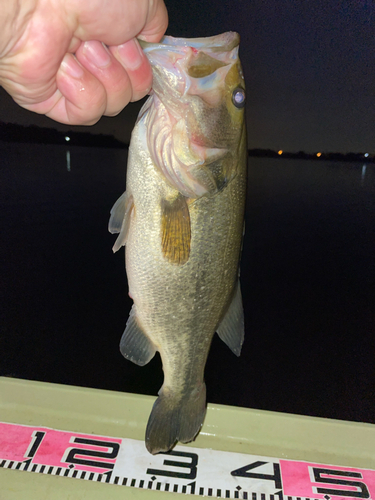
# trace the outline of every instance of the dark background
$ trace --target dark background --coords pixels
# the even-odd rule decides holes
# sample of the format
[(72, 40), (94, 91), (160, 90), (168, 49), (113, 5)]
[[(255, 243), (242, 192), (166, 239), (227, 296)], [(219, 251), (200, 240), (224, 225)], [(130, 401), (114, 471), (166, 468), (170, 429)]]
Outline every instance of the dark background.
[[(330, 151), (375, 153), (375, 38), (374, 34), (375, 12), (375, 0), (316, 0), (312, 1), (276, 0), (166, 0), (170, 21), (167, 33), (173, 36), (209, 36), (229, 30), (238, 31), (241, 36), (240, 54), (246, 78), (248, 99), (247, 115), (249, 148), (259, 148), (289, 151)], [(55, 127), (66, 131), (69, 127), (56, 124), (46, 117), (36, 115), (19, 108), (4, 91), (0, 91), (0, 121)], [(95, 133), (111, 133), (124, 142), (128, 142), (139, 107), (136, 103), (129, 106), (117, 117), (103, 118), (91, 130)], [(77, 126), (75, 130), (88, 130)]]
[[(375, 287), (375, 165), (250, 157), (245, 237), (241, 270), (241, 279), (246, 325), (246, 337), (241, 357), (237, 358), (215, 335), (206, 368), (207, 397), (209, 402), (375, 423), (375, 320), (374, 309)], [(124, 188), (127, 150), (98, 148), (70, 147), (70, 172), (67, 168), (67, 146), (2, 144), (0, 148), (1, 162), (0, 203), (0, 231), (2, 235), (0, 250), (0, 316), (1, 332), (0, 373), (21, 378), (156, 395), (163, 379), (159, 354), (146, 367), (139, 367), (121, 357), (118, 346), (131, 307), (125, 275), (123, 250), (113, 255), (111, 249), (115, 239), (107, 230), (109, 210)]]
[[(246, 339), (241, 357), (237, 359), (218, 338), (214, 339), (206, 370), (208, 401), (264, 409), (353, 420), (375, 422), (375, 256), (375, 180), (374, 165), (250, 158), (246, 231), (241, 274), (246, 322)], [(125, 187), (126, 150), (70, 146), (16, 145), (0, 143), (0, 374), (16, 377), (156, 395), (162, 383), (161, 365), (158, 357), (142, 369), (122, 359), (117, 347), (132, 303), (127, 294), (123, 253), (111, 254), (114, 237), (107, 232), (109, 210)], [(176, 36), (208, 36), (232, 29), (241, 34), (241, 55), (247, 83), (248, 105), (248, 147), (290, 150), (375, 152), (374, 1), (319, 1), (310, 2), (245, 0), (232, 2), (205, 0), (199, 2), (167, 0), (170, 18), (169, 34)], [(103, 118), (92, 128), (75, 127), (75, 129), (109, 134), (128, 142), (140, 104), (129, 105), (117, 118)], [(0, 94), (0, 121), (53, 127), (64, 131), (70, 128), (18, 108), (2, 90)], [(68, 146), (71, 160), (71, 171), (66, 170)]]

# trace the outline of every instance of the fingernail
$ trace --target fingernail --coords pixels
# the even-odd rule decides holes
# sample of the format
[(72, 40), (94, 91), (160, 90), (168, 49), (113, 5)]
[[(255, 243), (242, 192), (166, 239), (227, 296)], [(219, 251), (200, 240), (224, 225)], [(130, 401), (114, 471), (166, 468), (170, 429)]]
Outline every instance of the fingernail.
[(133, 39), (117, 47), (118, 53), (124, 65), (127, 69), (134, 70), (138, 69), (142, 63), (144, 58), (143, 52), (139, 44), (136, 39)]
[(108, 66), (111, 60), (110, 55), (107, 49), (101, 42), (95, 41), (91, 41), (89, 42), (85, 42), (83, 47), (83, 51), (86, 57), (97, 67), (102, 68)]
[(62, 62), (61, 63), (61, 69), (70, 76), (74, 78), (81, 78), (84, 74), (83, 68), (80, 65), (73, 55), (69, 54), (66, 54)]

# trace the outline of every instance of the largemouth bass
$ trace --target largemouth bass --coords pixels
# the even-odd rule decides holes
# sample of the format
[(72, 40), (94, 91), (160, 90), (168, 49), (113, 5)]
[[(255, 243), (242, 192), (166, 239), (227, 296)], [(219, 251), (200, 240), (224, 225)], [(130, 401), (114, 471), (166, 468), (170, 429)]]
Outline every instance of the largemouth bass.
[(194, 439), (202, 426), (206, 409), (206, 390), (204, 380), (204, 369), (214, 332), (239, 356), (244, 337), (244, 322), (239, 277), (239, 263), (243, 233), (246, 177), (246, 136), (244, 115), (245, 85), (238, 54), (239, 37), (237, 33), (229, 32), (217, 36), (192, 39), (165, 37), (157, 44), (141, 43), (153, 69), (153, 87), (151, 95), (141, 110), (132, 134), (128, 160), (126, 191), (113, 206), (109, 226), (110, 233), (120, 233), (112, 250), (116, 251), (126, 243), (126, 267), (130, 295), (134, 303), (119, 346), (123, 356), (139, 365), (146, 365), (158, 350), (163, 364), (164, 382), (149, 418), (145, 440), (148, 451), (153, 454), (171, 449), (178, 440), (185, 443)]

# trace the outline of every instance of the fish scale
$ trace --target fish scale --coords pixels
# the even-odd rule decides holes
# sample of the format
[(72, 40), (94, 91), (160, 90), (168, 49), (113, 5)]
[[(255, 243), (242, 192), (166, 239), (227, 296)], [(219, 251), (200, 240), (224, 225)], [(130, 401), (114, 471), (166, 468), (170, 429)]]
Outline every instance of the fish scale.
[[(116, 248), (126, 243), (126, 267), (130, 295), (134, 303), (120, 346), (122, 355), (141, 365), (147, 363), (158, 350), (163, 364), (164, 382), (150, 416), (146, 432), (146, 446), (151, 453), (170, 450), (177, 441), (188, 442), (195, 438), (201, 427), (205, 413), (205, 398), (204, 369), (213, 336), (217, 332), (235, 354), (239, 356), (244, 334), (242, 303), (238, 280), (245, 200), (246, 174), (246, 138), (243, 109), (238, 109), (232, 101), (232, 92), (244, 92), (244, 83), (237, 54), (238, 34), (228, 33), (196, 41), (165, 37), (160, 44), (142, 44), (154, 71), (154, 92), (144, 106), (132, 134), (127, 169), (126, 200), (131, 200), (131, 208), (124, 211), (122, 228), (109, 226), (112, 232), (120, 232)], [(206, 88), (204, 83), (178, 87), (184, 89), (181, 119), (187, 121), (187, 128), (174, 127), (175, 120), (168, 120), (165, 114), (170, 106), (176, 115), (176, 87), (168, 91), (168, 86), (184, 78), (194, 83), (189, 71), (204, 78), (207, 72), (220, 72), (217, 77), (204, 80), (216, 83), (214, 88)], [(186, 132), (190, 128), (199, 139), (203, 159), (194, 164), (184, 165), (184, 159), (194, 160), (193, 142)], [(179, 52), (179, 78), (166, 77), (166, 73), (177, 71), (174, 63), (168, 66), (169, 56), (172, 62), (174, 50)], [(112, 214), (114, 220), (119, 221), (124, 204), (117, 203)], [(204, 57), (191, 58), (192, 51), (187, 42), (198, 52), (204, 51)], [(154, 148), (168, 144), (168, 154)], [(213, 102), (217, 103), (218, 112), (208, 111)], [(189, 88), (195, 89), (190, 103)], [(197, 68), (198, 61), (204, 61), (201, 69)], [(175, 136), (183, 132), (183, 141)], [(190, 184), (181, 190), (184, 181)], [(188, 64), (195, 64), (193, 71)], [(220, 57), (220, 65), (215, 58)], [(172, 174), (165, 177), (164, 172)]]

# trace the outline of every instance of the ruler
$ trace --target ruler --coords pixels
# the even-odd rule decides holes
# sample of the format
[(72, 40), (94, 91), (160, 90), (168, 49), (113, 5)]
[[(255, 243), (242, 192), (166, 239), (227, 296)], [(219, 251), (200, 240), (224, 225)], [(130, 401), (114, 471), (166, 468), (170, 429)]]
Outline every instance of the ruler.
[(251, 500), (290, 500), (315, 499), (330, 500), (375, 499), (375, 471), (373, 470), (314, 463), (207, 449), (179, 446), (169, 452), (152, 456), (147, 452), (143, 441), (131, 439), (76, 433), (42, 427), (27, 426), (9, 423), (0, 423), (0, 468), (106, 483), (112, 485), (212, 497)]

